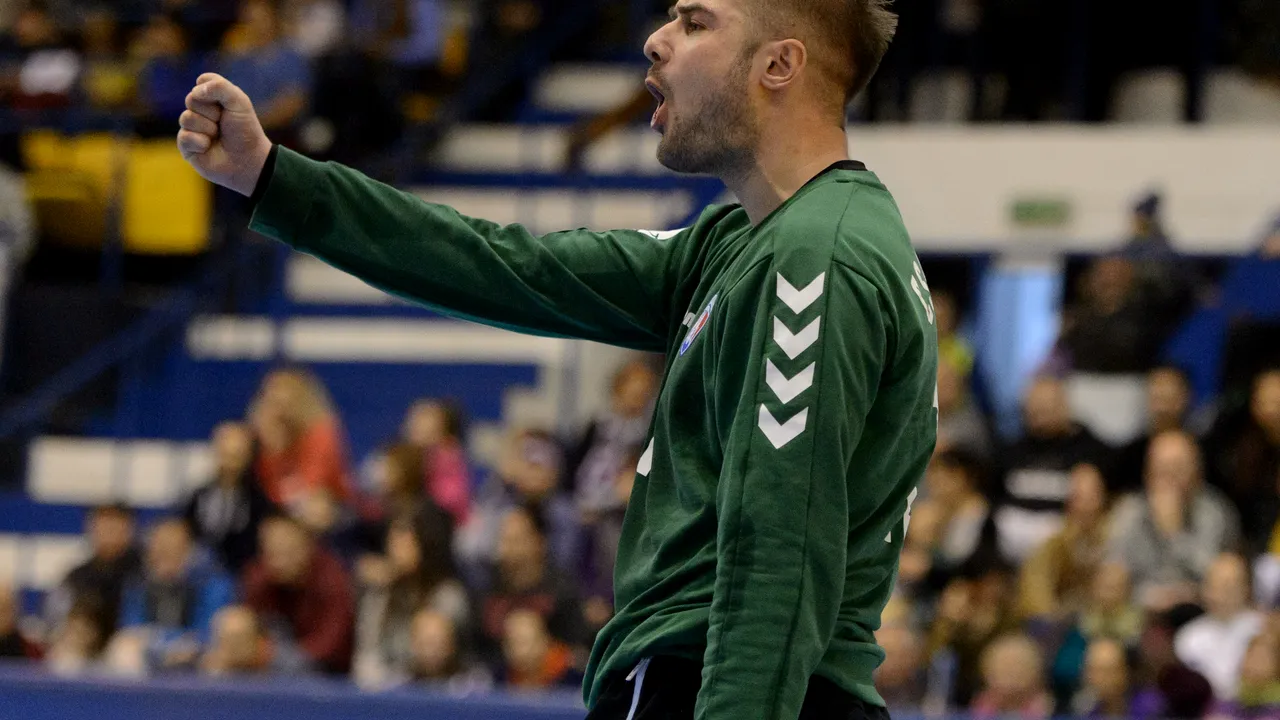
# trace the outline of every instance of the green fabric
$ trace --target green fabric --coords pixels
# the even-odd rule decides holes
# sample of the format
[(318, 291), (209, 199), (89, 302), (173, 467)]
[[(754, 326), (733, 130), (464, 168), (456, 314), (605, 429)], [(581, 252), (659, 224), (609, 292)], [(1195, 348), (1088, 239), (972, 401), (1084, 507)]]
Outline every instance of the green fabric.
[(893, 584), (910, 500), (935, 444), (937, 342), (927, 288), (893, 199), (872, 173), (834, 168), (815, 179), (755, 228), (739, 206), (709, 208), (692, 227), (676, 234), (570, 231), (536, 237), (519, 225), (503, 227), (471, 218), (381, 185), (339, 165), (316, 163), (281, 149), (272, 180), (255, 212), (253, 227), (396, 294), (467, 319), (525, 332), (583, 338), (666, 354), (666, 372), (623, 529), (615, 573), (616, 615), (599, 634), (587, 669), (586, 700), (593, 705), (606, 678), (625, 674), (644, 657), (665, 653), (704, 662), (704, 675), (695, 715), (700, 718), (795, 718), (812, 674), (820, 675), (869, 702), (883, 704), (871, 676), (884, 656), (872, 636)]

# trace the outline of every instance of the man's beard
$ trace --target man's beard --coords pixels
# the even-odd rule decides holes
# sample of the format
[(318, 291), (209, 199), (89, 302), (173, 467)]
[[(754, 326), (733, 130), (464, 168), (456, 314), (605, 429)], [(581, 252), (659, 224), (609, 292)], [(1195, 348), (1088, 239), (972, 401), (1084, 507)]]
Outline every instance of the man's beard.
[(675, 172), (725, 176), (753, 163), (758, 129), (756, 121), (748, 109), (746, 89), (750, 60), (744, 58), (735, 68), (725, 83), (715, 85), (713, 91), (703, 98), (701, 112), (677, 120), (674, 111), (658, 145), (657, 158), (662, 165)]

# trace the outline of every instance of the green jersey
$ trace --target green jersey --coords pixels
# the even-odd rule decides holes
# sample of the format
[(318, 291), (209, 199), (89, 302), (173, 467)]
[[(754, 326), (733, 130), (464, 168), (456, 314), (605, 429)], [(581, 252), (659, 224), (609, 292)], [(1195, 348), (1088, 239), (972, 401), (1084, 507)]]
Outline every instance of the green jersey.
[(623, 528), (615, 571), (616, 614), (597, 637), (586, 673), (585, 700), (593, 705), (606, 678), (627, 673), (646, 656), (673, 655), (703, 662), (697, 718), (795, 718), (815, 673), (873, 704), (882, 704), (872, 674), (884, 657), (873, 636), (892, 588), (914, 492), (935, 445), (937, 348), (930, 295), (895, 203), (877, 177), (855, 162), (839, 163), (811, 181), (756, 226), (739, 206), (712, 206), (689, 228), (676, 232), (572, 230), (537, 237), (519, 225), (501, 226), (422, 201), (336, 164), (321, 164), (279, 148), (261, 185), (252, 227), (391, 292), (461, 318), (530, 333), (580, 338), (666, 354), (666, 370)]

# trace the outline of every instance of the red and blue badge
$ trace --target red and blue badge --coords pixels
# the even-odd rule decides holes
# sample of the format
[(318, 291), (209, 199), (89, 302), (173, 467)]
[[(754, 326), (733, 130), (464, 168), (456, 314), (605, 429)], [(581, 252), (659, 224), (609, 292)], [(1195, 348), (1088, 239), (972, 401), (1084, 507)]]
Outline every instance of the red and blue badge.
[(683, 356), (707, 324), (719, 294), (713, 296), (705, 308), (688, 331), (684, 340), (679, 350), (679, 356)]

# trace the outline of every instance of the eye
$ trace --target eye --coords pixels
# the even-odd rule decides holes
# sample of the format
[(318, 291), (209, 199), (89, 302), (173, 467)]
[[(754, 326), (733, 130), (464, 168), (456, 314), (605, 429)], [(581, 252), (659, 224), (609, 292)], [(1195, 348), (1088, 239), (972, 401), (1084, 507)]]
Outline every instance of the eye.
[(693, 32), (705, 29), (705, 26), (698, 23), (687, 17), (686, 16), (685, 25), (686, 32), (692, 33)]

